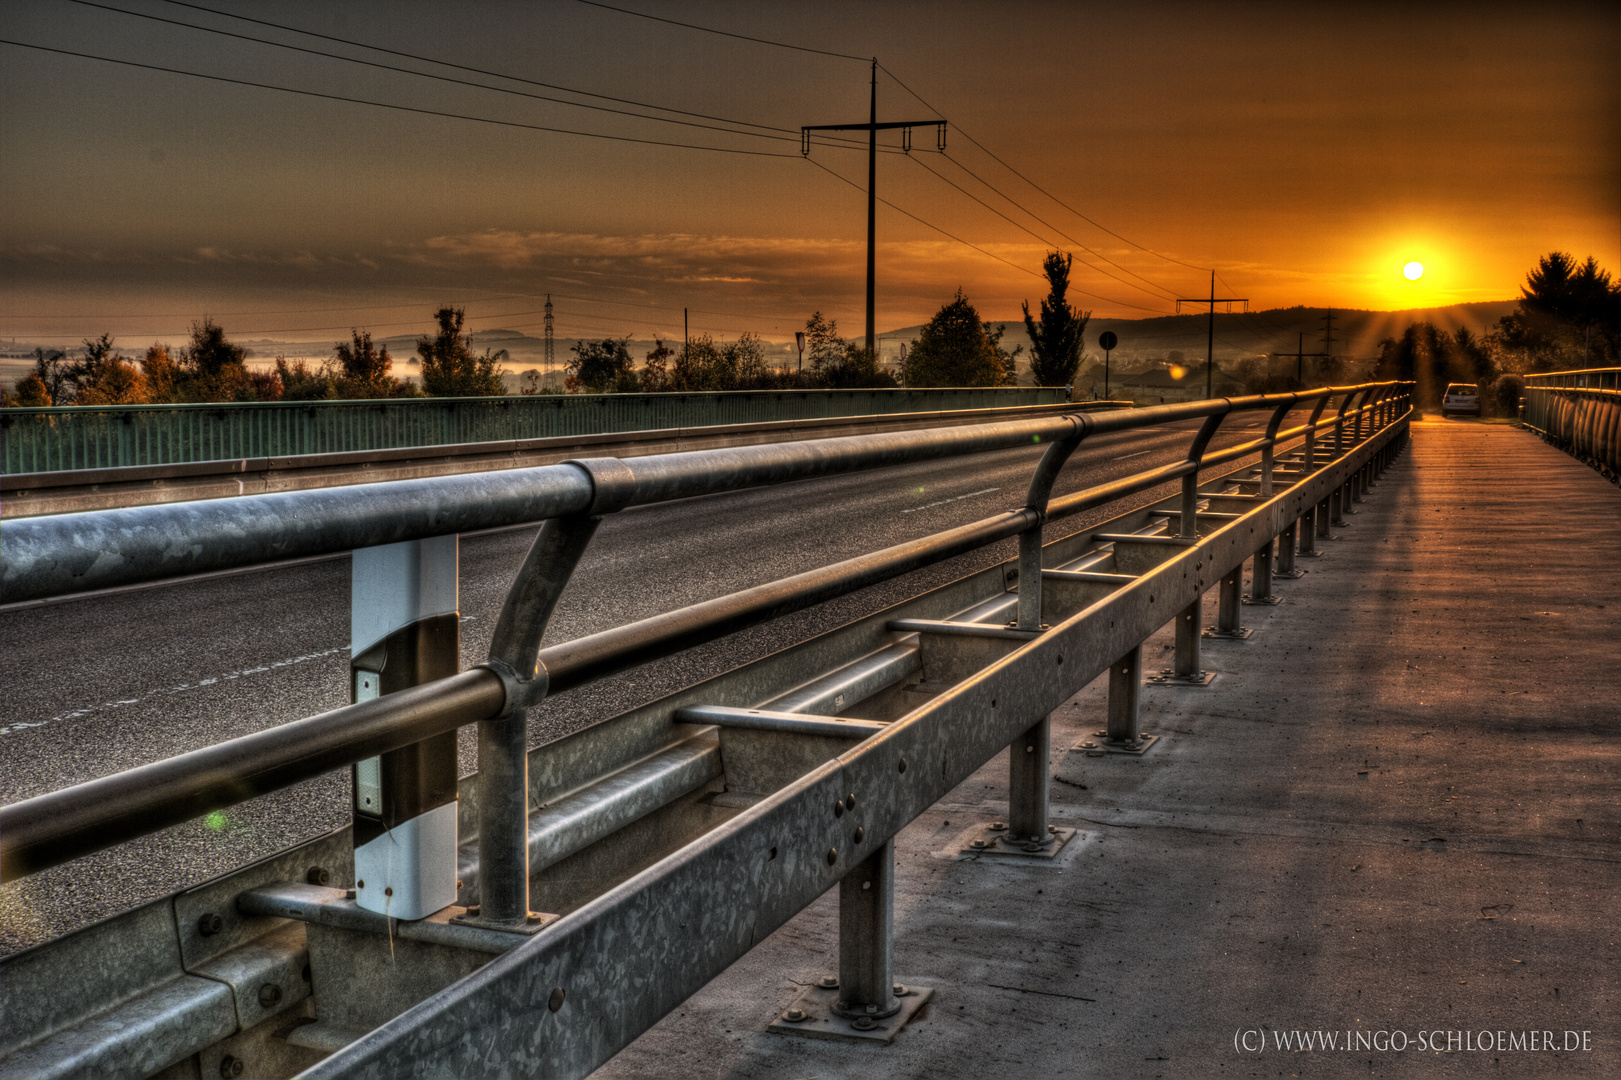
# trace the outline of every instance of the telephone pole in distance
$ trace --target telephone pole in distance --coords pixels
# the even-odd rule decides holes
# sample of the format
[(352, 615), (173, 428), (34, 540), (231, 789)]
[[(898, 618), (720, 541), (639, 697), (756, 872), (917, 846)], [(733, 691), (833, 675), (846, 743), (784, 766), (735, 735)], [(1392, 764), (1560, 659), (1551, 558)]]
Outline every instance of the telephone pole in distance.
[(866, 276), (866, 347), (876, 359), (875, 304), (875, 255), (876, 171), (877, 131), (892, 129), (907, 129), (903, 147), (910, 151), (910, 128), (933, 124), (937, 126), (939, 149), (944, 150), (945, 121), (919, 121), (878, 123), (876, 119), (876, 82), (877, 62), (875, 57), (872, 62), (872, 73), (869, 120), (866, 124), (820, 125), (802, 126), (802, 154), (808, 157), (810, 150), (810, 131), (867, 131), (869, 135), (868, 176), (867, 189), (868, 205)]
[(1213, 326), (1215, 303), (1224, 302), (1228, 305), (1227, 310), (1231, 313), (1231, 304), (1235, 302), (1245, 303), (1247, 312), (1247, 298), (1218, 298), (1215, 294), (1215, 271), (1211, 270), (1211, 295), (1207, 298), (1177, 298), (1176, 303), (1176, 313), (1180, 314), (1181, 303), (1209, 303), (1209, 317), (1207, 337), (1207, 399), (1213, 397)]

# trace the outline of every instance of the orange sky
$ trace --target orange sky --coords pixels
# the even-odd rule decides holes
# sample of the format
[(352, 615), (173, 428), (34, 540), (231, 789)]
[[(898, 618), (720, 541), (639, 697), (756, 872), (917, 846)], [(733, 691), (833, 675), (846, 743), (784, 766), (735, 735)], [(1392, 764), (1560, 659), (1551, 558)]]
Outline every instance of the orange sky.
[[(866, 119), (867, 63), (706, 33), (570, 1), (523, 4), (199, 2), (343, 40), (337, 43), (160, 0), (105, 0), (110, 6), (347, 56), (339, 61), (59, 0), (11, 1), (1, 36), (14, 42), (479, 119), (457, 119), (293, 94), (6, 45), (0, 74), (0, 337), (67, 344), (107, 331), (134, 349), (211, 313), (235, 336), (331, 341), (358, 324), (383, 335), (425, 331), (434, 305), (465, 303), (475, 327), (538, 330), (544, 295), (556, 297), (559, 336), (681, 334), (681, 307), (692, 307), (693, 331), (785, 337), (820, 309), (854, 337), (862, 327), (865, 197), (818, 166), (865, 185), (865, 153), (821, 144), (801, 158), (798, 127)], [(1220, 295), (1248, 296), (1252, 307), (1323, 306), (1393, 309), (1512, 297), (1538, 255), (1561, 248), (1621, 271), (1621, 27), (1612, 4), (1350, 4), (808, 3), (795, 6), (617, 0), (620, 6), (743, 35), (880, 60), (880, 120), (949, 120), (946, 154), (937, 154), (932, 126), (914, 132), (914, 154), (879, 157), (879, 233), (878, 327), (919, 324), (961, 286), (987, 317), (1008, 320), (1041, 295), (1040, 258), (1054, 245), (1077, 254), (1076, 300), (1102, 317), (1169, 313), (1174, 297), (1205, 294), (1214, 267)], [(355, 59), (617, 108), (632, 107), (535, 86), (534, 81), (720, 118), (668, 117), (725, 127), (746, 121), (768, 139), (625, 117), (353, 63)], [(754, 152), (725, 153), (496, 126), (481, 119)], [(526, 84), (368, 50), (353, 41), (533, 81)], [(1401, 277), (1411, 259), (1427, 268), (1417, 283)]]

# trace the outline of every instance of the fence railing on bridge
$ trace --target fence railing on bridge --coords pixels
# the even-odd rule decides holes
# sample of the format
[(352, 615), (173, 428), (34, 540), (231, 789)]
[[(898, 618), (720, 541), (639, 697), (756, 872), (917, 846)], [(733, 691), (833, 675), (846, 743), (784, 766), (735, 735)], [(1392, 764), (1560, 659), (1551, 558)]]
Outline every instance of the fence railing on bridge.
[[(351, 706), (0, 809), (0, 872), (7, 881), (303, 780), (348, 767), (353, 785), (353, 826), (7, 959), (0, 966), (0, 1067), (9, 1075), (283, 1075), (305, 1068), (324, 1076), (586, 1075), (836, 884), (841, 898), (838, 992), (796, 1004), (781, 1021), (839, 1037), (887, 1039), (934, 991), (891, 981), (894, 835), (1011, 744), (1007, 826), (977, 842), (1015, 857), (1050, 858), (1074, 833), (1048, 823), (1048, 714), (1098, 675), (1111, 673), (1105, 753), (1141, 754), (1154, 743), (1137, 725), (1144, 640), (1170, 621), (1177, 627), (1175, 681), (1202, 686), (1199, 616), (1202, 594), (1219, 589), (1217, 636), (1239, 636), (1244, 565), (1253, 561), (1251, 599), (1263, 603), (1402, 448), (1411, 411), (1411, 384), (1383, 383), (1122, 411), (564, 465), (324, 491), (27, 519), (0, 524), (7, 596), (21, 600), (324, 551), (355, 550)], [(1032, 444), (1046, 445), (1021, 506), (967, 525), (558, 645), (543, 643), (550, 612), (604, 517), (631, 506)], [(1013, 536), (1017, 557), (529, 751), (524, 711), (544, 698)], [(487, 663), (456, 674), (456, 533), (522, 520), (545, 522), (505, 601)], [(1199, 421), (1181, 459), (1055, 499), (1050, 492), (1063, 464), (1088, 436)], [(1171, 497), (1045, 544), (1046, 526), (1165, 484)], [(1266, 417), (1264, 434), (1211, 451), (1223, 418), (1240, 413)], [(480, 772), (455, 783), (455, 730), (477, 724)]]
[(664, 429), (901, 413), (1055, 404), (1065, 401), (1064, 388), (979, 388), (752, 391), (658, 394), (542, 395), (466, 398), (72, 407), (3, 410), (0, 423), (0, 472), (10, 474), (173, 464), (232, 459), (353, 452)]
[(1523, 422), (1566, 451), (1598, 468), (1613, 480), (1621, 477), (1621, 368), (1613, 367), (1529, 375), (1525, 378)]

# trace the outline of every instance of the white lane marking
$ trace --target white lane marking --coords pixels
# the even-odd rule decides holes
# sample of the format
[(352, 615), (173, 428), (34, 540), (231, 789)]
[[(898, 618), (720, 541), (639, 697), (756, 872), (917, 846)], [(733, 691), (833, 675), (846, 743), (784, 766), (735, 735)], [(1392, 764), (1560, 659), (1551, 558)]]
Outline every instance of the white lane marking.
[(950, 498), (941, 500), (920, 506), (901, 510), (903, 514), (915, 512), (990, 493), (998, 491), (1000, 487), (994, 487)]
[(1114, 460), (1122, 460), (1154, 452), (1152, 449), (1119, 456), (1119, 457)]
[(138, 704), (145, 699), (162, 695), (175, 695), (186, 691), (215, 685), (221, 682), (267, 672), (274, 669), (324, 658), (349, 651), (347, 645), (275, 661), (269, 664), (200, 679), (194, 683), (185, 683), (154, 691), (146, 696), (113, 700), (64, 713), (40, 722), (15, 721), (8, 725), (0, 727), (0, 737), (29, 729), (43, 727), (55, 722), (75, 719), (95, 713)]

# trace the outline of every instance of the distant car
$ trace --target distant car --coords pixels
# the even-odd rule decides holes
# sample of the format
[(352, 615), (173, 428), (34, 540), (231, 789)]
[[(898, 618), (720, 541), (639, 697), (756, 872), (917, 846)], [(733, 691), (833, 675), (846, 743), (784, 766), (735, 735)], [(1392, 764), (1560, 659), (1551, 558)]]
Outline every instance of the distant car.
[(1455, 413), (1479, 416), (1481, 412), (1478, 386), (1472, 384), (1458, 383), (1450, 383), (1446, 389), (1441, 408), (1443, 416)]

